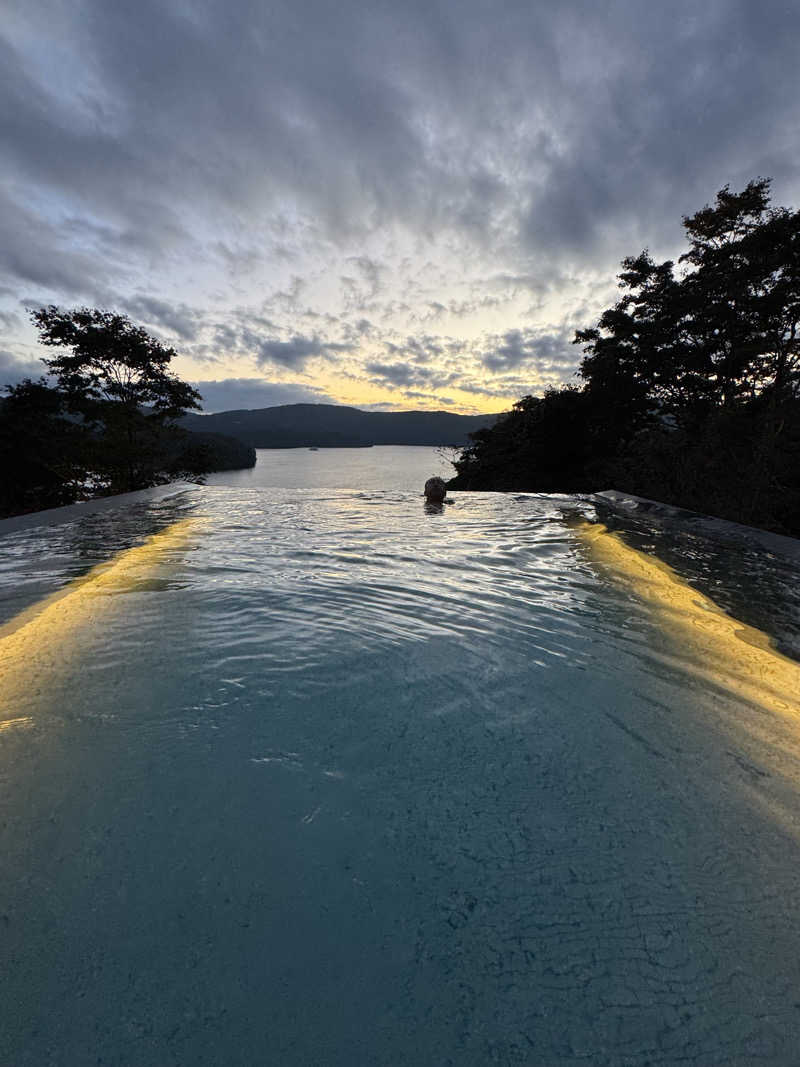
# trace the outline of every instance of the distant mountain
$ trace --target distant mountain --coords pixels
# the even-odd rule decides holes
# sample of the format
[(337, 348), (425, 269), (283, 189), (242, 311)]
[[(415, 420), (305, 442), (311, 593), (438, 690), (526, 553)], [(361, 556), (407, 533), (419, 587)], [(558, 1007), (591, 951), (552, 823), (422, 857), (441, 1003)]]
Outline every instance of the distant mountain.
[(347, 406), (320, 404), (296, 404), (249, 410), (236, 410), (210, 414), (186, 414), (180, 424), (190, 430), (225, 434), (255, 448), (325, 447), (363, 447), (373, 445), (400, 445), (461, 446), (467, 443), (468, 434), (493, 425), (499, 415), (461, 415), (443, 411), (370, 412)]

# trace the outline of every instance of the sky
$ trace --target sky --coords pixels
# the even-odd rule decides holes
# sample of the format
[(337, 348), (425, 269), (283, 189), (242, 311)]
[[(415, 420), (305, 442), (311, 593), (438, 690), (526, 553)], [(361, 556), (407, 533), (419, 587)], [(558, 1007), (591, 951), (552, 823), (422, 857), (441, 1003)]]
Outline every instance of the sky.
[(520, 396), (572, 381), (582, 353), (571, 339), (616, 300), (619, 260), (647, 248), (658, 258), (674, 258), (686, 247), (680, 219), (710, 202), (724, 185), (739, 189), (756, 176), (772, 177), (775, 204), (800, 205), (799, 4), (777, 0), (535, 0), (319, 0), (1, 0), (0, 44), (0, 384), (40, 375), (42, 354), (28, 312), (43, 305), (102, 307), (125, 314), (178, 351), (172, 369), (201, 390), (207, 411), (300, 402), (332, 402), (376, 409), (443, 409), (473, 413), (505, 410)]

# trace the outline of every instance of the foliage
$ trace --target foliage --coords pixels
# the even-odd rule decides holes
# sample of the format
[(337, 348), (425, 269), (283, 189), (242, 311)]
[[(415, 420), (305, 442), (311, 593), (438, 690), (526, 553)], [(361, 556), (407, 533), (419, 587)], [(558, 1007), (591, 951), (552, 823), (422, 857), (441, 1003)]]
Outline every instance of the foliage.
[(31, 313), (43, 345), (67, 350), (43, 361), (64, 397), (65, 410), (95, 431), (92, 466), (107, 492), (132, 491), (172, 479), (169, 471), (164, 469), (163, 456), (175, 431), (171, 423), (188, 409), (199, 408), (200, 395), (167, 369), (176, 351), (166, 347), (125, 316), (87, 307), (66, 312), (52, 306)]
[(65, 312), (53, 305), (33, 312), (31, 318), (39, 330), (41, 344), (70, 350), (44, 362), (73, 407), (91, 414), (93, 405), (113, 402), (126, 409), (147, 407), (160, 416), (176, 418), (185, 410), (200, 407), (201, 395), (169, 371), (167, 367), (176, 354), (175, 349), (167, 348), (125, 316), (101, 310), (85, 308)]
[(758, 178), (737, 194), (723, 187), (713, 204), (682, 220), (690, 245), (678, 261), (655, 262), (647, 250), (623, 260), (619, 282), (622, 296), (593, 327), (576, 331), (575, 341), (585, 350), (579, 373), (584, 386), (546, 392), (543, 398), (524, 397), (493, 429), (477, 434), (457, 462), (453, 488), (496, 488), (539, 491), (618, 488), (743, 521), (800, 533), (800, 336), (800, 212), (770, 207), (768, 179)]
[(87, 497), (143, 488), (181, 478), (199, 480), (210, 470), (253, 466), (255, 450), (219, 434), (191, 433), (174, 423), (187, 409), (199, 407), (199, 394), (169, 371), (168, 365), (175, 354), (123, 316), (91, 309), (63, 312), (49, 306), (32, 314), (45, 345), (67, 349), (51, 359), (42, 360), (57, 384), (28, 380), (5, 389), (7, 396), (0, 400), (0, 462), (4, 474), (0, 488), (0, 516), (5, 516), (67, 504)]
[(42, 379), (36, 382), (27, 380), (6, 390), (8, 395), (0, 402), (0, 468), (4, 472), (0, 484), (0, 517), (71, 503), (77, 499), (88, 474), (88, 443), (86, 431), (79, 423), (64, 418), (63, 396)]
[(206, 472), (250, 468), (256, 464), (256, 454), (254, 448), (233, 437), (211, 432), (184, 430), (178, 432), (172, 440), (173, 446), (172, 451), (167, 455), (166, 470), (175, 478), (199, 480)]
[(454, 463), (459, 476), (450, 484), (456, 488), (552, 492), (582, 491), (588, 487), (592, 454), (590, 428), (587, 420), (588, 403), (585, 394), (574, 389), (548, 390), (542, 398), (524, 397), (492, 427), (471, 434), (472, 442)]
[(647, 251), (624, 260), (619, 282), (625, 293), (615, 306), (603, 314), (596, 328), (577, 331), (576, 342), (583, 344), (585, 356), (579, 371), (591, 392), (608, 392), (625, 401), (635, 422), (656, 410), (686, 424), (701, 421), (716, 408), (747, 404), (766, 389), (772, 390), (778, 402), (798, 394), (800, 375), (800, 212), (769, 208), (769, 179), (751, 181), (742, 193), (731, 193), (727, 186), (717, 194), (716, 203), (683, 220), (691, 244), (680, 260), (685, 266), (677, 276), (672, 261), (656, 264)]

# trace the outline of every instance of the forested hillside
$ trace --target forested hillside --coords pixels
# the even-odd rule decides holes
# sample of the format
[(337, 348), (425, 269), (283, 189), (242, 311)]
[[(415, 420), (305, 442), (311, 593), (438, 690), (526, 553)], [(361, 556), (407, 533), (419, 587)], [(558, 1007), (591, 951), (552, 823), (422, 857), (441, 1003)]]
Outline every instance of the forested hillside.
[(320, 404), (295, 404), (260, 409), (229, 411), (208, 415), (186, 414), (180, 424), (191, 430), (209, 430), (226, 434), (258, 448), (297, 447), (301, 446), (336, 447), (378, 445), (399, 445), (458, 446), (466, 444), (470, 433), (494, 424), (497, 415), (463, 415), (446, 412), (370, 412), (347, 406)]
[(476, 434), (457, 462), (452, 488), (533, 491), (590, 491), (615, 488), (730, 519), (800, 536), (800, 211), (770, 207), (769, 180), (757, 178), (738, 194), (722, 188), (714, 204), (683, 220), (690, 246), (677, 262), (656, 262), (647, 250), (623, 261), (619, 282), (623, 296), (593, 327), (577, 330), (575, 340), (585, 352), (579, 371), (582, 384), (523, 398), (492, 428)]

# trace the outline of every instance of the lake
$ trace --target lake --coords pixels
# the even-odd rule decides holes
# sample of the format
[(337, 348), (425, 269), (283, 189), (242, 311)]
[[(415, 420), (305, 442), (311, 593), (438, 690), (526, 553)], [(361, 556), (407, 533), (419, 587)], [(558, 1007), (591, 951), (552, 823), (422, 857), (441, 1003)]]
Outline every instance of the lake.
[(208, 477), (208, 484), (236, 486), (244, 488), (274, 487), (311, 489), (318, 488), (335, 488), (361, 490), (417, 491), (421, 494), (425, 481), (431, 476), (440, 476), (447, 480), (456, 474), (449, 459), (454, 455), (453, 449), (413, 446), (375, 446), (368, 448), (290, 449), (256, 449), (257, 463), (252, 469), (214, 473)]

